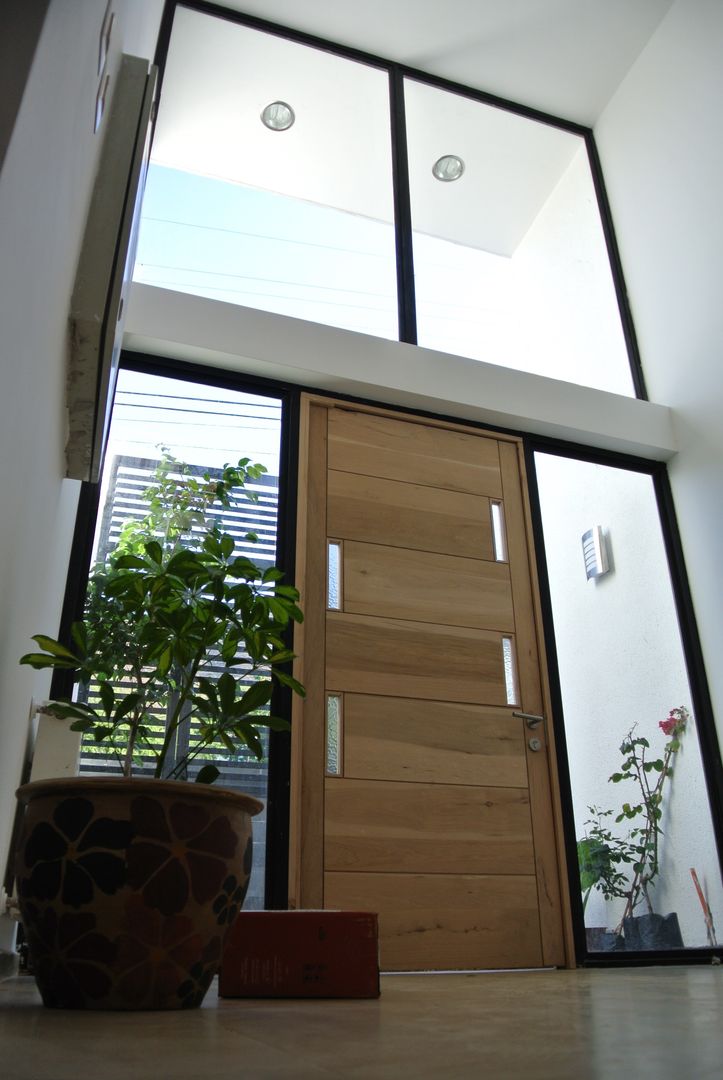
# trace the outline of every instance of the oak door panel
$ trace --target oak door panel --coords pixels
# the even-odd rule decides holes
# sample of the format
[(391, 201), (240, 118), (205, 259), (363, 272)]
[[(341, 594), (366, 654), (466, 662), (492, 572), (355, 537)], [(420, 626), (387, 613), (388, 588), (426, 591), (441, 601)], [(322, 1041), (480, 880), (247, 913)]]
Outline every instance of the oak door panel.
[(326, 906), (351, 910), (374, 910), (379, 912), (380, 950), (385, 970), (434, 970), (539, 967), (542, 962), (535, 876), (483, 876), (438, 874), (352, 873), (326, 872), (324, 885)]
[(345, 541), (343, 547), (343, 607), (345, 612), (510, 632), (515, 630), (509, 569), (506, 564), (351, 541)]
[(344, 748), (343, 771), (345, 777), (450, 784), (476, 784), (521, 787), (527, 786), (527, 768), (524, 736), (521, 721), (512, 718), (506, 709), (446, 702), (348, 693), (344, 695)]
[(468, 435), (452, 430), (350, 410), (334, 409), (329, 412), (329, 468), (339, 470), (402, 480), (406, 482), (494, 497), (502, 494), (497, 440), (481, 438), (470, 439)]
[(507, 697), (502, 655), (501, 634), (491, 631), (434, 625), (343, 613), (327, 613), (326, 655), (327, 690), (382, 694), (494, 705), (507, 705)]
[(489, 499), (455, 491), (446, 491), (394, 480), (329, 470), (328, 479), (327, 527), (329, 536), (341, 539), (350, 539), (406, 548), (427, 550), (474, 558), (494, 559)]
[[(382, 970), (532, 967), (564, 961), (556, 840), (552, 818), (547, 729), (540, 726), (531, 748), (529, 731), (513, 709), (542, 714), (546, 695), (541, 677), (542, 645), (538, 637), (520, 442), (343, 404), (313, 402), (310, 412), (326, 412), (324, 428), (307, 423), (310, 444), (306, 490), (306, 578), (302, 595), (311, 614), (302, 627), (299, 672), (312, 671), (311, 688), (295, 727), (305, 766), (296, 773), (315, 790), (299, 799), (295, 905), (379, 911)], [(328, 611), (325, 585), (319, 589), (330, 542), (340, 546), (339, 596)], [(504, 523), (501, 540), (493, 528), (493, 515)], [(326, 738), (328, 774), (319, 759)]]
[(331, 871), (401, 872), (405, 873), (426, 872), (457, 874), (535, 874), (528, 793), (526, 789), (356, 780), (344, 778), (327, 778), (325, 786), (325, 869)]

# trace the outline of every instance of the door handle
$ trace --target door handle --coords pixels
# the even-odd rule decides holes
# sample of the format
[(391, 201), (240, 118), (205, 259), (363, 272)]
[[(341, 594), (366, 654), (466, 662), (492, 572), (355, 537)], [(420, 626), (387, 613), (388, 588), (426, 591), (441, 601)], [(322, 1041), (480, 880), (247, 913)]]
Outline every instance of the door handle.
[(541, 724), (544, 724), (545, 717), (541, 715), (531, 714), (520, 711), (513, 711), (512, 715), (517, 718), (523, 719), (525, 721), (528, 728), (533, 729)]

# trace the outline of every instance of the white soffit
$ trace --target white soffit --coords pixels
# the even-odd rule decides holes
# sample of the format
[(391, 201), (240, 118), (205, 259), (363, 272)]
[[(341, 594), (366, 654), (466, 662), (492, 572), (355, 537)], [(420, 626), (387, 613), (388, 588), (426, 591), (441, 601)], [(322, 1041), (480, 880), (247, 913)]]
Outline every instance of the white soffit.
[(134, 351), (167, 356), (325, 390), (450, 416), (660, 460), (670, 459), (676, 452), (671, 410), (665, 406), (420, 347), (141, 284), (133, 283), (125, 328), (124, 347)]
[[(385, 222), (393, 221), (387, 75), (383, 71), (181, 7), (174, 23), (153, 150), (155, 164), (251, 186)], [(502, 255), (512, 255), (579, 148), (580, 137), (490, 106), (416, 82), (406, 83), (410, 177), (415, 230)], [(292, 105), (297, 122), (286, 132), (269, 132), (259, 120), (264, 106), (278, 99)], [(446, 152), (461, 156), (466, 166), (464, 177), (452, 185), (434, 180), (431, 165)]]
[(396, 61), (590, 127), (594, 125), (616, 89), (672, 5), (673, 0), (444, 0), (318, 0), (222, 0), (223, 6)]

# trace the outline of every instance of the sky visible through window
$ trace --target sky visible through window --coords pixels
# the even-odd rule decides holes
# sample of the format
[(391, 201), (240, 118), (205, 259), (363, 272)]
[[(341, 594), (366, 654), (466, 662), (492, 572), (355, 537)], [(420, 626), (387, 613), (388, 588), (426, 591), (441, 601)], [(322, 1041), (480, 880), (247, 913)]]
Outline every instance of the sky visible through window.
[(152, 165), (148, 175), (134, 279), (141, 282), (392, 339), (397, 337), (396, 277), (393, 226), (332, 208), (228, 182)]

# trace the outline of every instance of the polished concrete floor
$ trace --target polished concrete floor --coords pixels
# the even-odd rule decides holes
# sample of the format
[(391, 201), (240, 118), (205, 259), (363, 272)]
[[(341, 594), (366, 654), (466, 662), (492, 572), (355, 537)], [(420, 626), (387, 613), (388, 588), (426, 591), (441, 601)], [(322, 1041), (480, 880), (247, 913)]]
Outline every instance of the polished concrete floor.
[(31, 978), (21, 977), (0, 982), (0, 1076), (7, 1080), (189, 1080), (292, 1078), (296, 1080), (369, 1080), (480, 1077), (508, 1080), (546, 1078), (697, 1080), (723, 1077), (723, 967), (669, 967), (640, 969), (382, 977), (382, 997), (377, 1001), (218, 1000), (212, 990), (200, 1011), (164, 1013), (80, 1013), (45, 1010), (40, 1004)]

